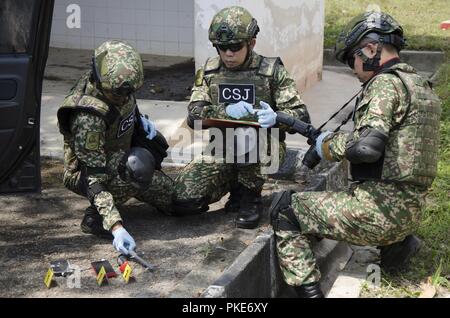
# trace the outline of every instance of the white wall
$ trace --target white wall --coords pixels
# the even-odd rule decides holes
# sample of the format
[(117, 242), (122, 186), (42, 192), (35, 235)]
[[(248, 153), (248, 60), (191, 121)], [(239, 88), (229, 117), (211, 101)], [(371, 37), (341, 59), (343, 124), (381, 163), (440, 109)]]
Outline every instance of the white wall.
[(256, 52), (266, 56), (280, 56), (288, 70), (295, 79), (299, 89), (303, 90), (321, 79), (323, 56), (324, 10), (324, 0), (195, 0), (195, 59), (197, 68), (202, 65), (208, 56), (217, 56), (216, 51), (208, 41), (208, 28), (215, 13), (227, 6), (238, 5), (247, 8), (257, 21), (261, 30), (257, 37)]
[[(92, 49), (108, 39), (122, 39), (127, 41), (138, 49), (140, 53), (164, 55), (194, 57), (194, 22), (193, 18), (194, 10), (193, 0), (55, 0), (55, 6), (51, 38), (51, 46), (58, 47), (84, 49)], [(68, 4), (78, 4), (81, 8), (81, 29), (69, 29), (66, 25), (66, 20), (69, 15), (66, 11)]]

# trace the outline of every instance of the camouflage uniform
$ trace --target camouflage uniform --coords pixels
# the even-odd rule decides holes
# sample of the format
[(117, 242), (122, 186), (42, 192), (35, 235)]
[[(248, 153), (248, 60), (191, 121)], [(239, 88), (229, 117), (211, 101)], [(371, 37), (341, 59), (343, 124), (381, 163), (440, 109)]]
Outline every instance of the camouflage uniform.
[[(266, 100), (275, 110), (282, 111), (302, 120), (310, 120), (305, 106), (296, 88), (295, 83), (278, 59), (268, 59), (252, 52), (250, 58), (239, 71), (231, 71), (222, 66), (219, 57), (208, 60), (204, 69), (199, 69), (198, 74), (205, 74), (200, 85), (195, 85), (192, 90), (191, 102), (204, 101), (212, 103), (200, 109), (189, 109), (190, 113), (194, 112), (198, 119), (216, 118), (221, 119), (231, 119), (225, 112), (225, 105), (217, 103), (217, 78), (227, 78), (229, 83), (231, 78), (238, 83), (254, 82), (255, 73), (266, 71), (257, 69), (263, 59), (274, 64), (273, 75), (256, 87), (256, 104), (259, 104), (260, 96), (268, 93), (267, 98), (274, 97)], [(231, 184), (238, 182), (249, 188), (260, 192), (265, 181), (264, 177), (261, 173), (261, 168), (259, 164), (254, 164), (247, 166), (241, 166), (237, 164), (217, 163), (208, 163), (209, 158), (202, 157), (197, 158), (185, 167), (176, 180), (176, 197), (183, 199), (194, 197), (210, 197), (209, 203), (216, 202), (228, 192)], [(283, 138), (280, 143), (280, 163), (283, 159), (286, 147)], [(255, 122), (255, 117), (251, 116), (244, 119)], [(211, 68), (214, 71), (208, 72)]]
[[(255, 96), (254, 105), (259, 105), (260, 101), (264, 101), (271, 105), (275, 111), (282, 111), (302, 120), (309, 121), (309, 115), (292, 79), (284, 67), (280, 59), (263, 57), (252, 51), (245, 62), (237, 69), (230, 70), (225, 67), (219, 56), (208, 59), (204, 66), (198, 70), (188, 109), (190, 117), (196, 120), (213, 119), (234, 119), (227, 115), (225, 111), (227, 104), (219, 100), (219, 86), (224, 83), (231, 84), (253, 84), (255, 88)], [(199, 199), (203, 198), (209, 204), (219, 200), (234, 187), (239, 184), (257, 193), (261, 192), (266, 177), (261, 174), (261, 165), (257, 163), (244, 166), (238, 164), (214, 162), (211, 157), (201, 156), (186, 166), (176, 179), (175, 196), (177, 200)], [(240, 7), (231, 7), (222, 10), (214, 18), (209, 31), (209, 38), (214, 45), (236, 43), (250, 40), (259, 31), (256, 22), (246, 10)], [(286, 129), (280, 126), (280, 162), (283, 161), (286, 147), (284, 141)], [(250, 115), (239, 120), (257, 121), (256, 115)]]
[[(110, 49), (118, 54), (108, 54), (106, 58), (113, 59), (110, 63), (116, 67), (113, 71), (114, 77), (102, 81), (102, 92), (92, 79), (92, 71), (85, 73), (71, 90), (58, 111), (58, 122), (61, 132), (64, 136), (64, 185), (70, 190), (80, 195), (87, 196), (88, 187), (94, 184), (100, 184), (104, 189), (93, 197), (92, 203), (103, 218), (103, 227), (108, 231), (117, 222), (122, 220), (117, 205), (123, 204), (132, 197), (150, 204), (163, 211), (168, 211), (170, 207), (172, 189), (173, 185), (171, 179), (157, 171), (152, 180), (152, 185), (147, 189), (140, 191), (129, 184), (121, 180), (118, 174), (119, 163), (130, 148), (137, 118), (136, 113), (136, 101), (133, 94), (129, 95), (128, 99), (125, 104), (119, 106), (112, 103), (104, 96), (103, 92), (113, 90), (114, 86), (119, 87), (121, 80), (126, 77), (135, 81), (137, 87), (141, 87), (143, 78), (138, 76), (133, 78), (133, 72), (142, 72), (142, 61), (130, 60), (127, 50), (118, 50), (116, 41), (108, 41), (96, 51), (104, 52)], [(101, 74), (105, 77), (110, 70), (100, 69)], [(102, 58), (100, 54), (96, 54), (98, 59)]]
[[(375, 165), (369, 164), (365, 170), (382, 168), (381, 180), (371, 180), (370, 176), (364, 181), (354, 183), (348, 192), (307, 192), (292, 194), (292, 207), (300, 226), (300, 231), (276, 231), (279, 261), (285, 281), (291, 285), (297, 286), (317, 282), (320, 277), (307, 235), (314, 235), (347, 242), (357, 245), (387, 245), (401, 240), (416, 230), (420, 223), (426, 192), (436, 175), (439, 134), (439, 119), (441, 110), (439, 100), (430, 88), (428, 82), (422, 79), (410, 65), (400, 63), (393, 66), (386, 72), (376, 76), (367, 83), (356, 107), (354, 118), (355, 127), (352, 133), (338, 132), (325, 139), (325, 159), (339, 161), (344, 159), (346, 148), (350, 142), (358, 139), (363, 128), (371, 127), (383, 132), (389, 136), (384, 157)], [(351, 171), (355, 179), (355, 170)]]

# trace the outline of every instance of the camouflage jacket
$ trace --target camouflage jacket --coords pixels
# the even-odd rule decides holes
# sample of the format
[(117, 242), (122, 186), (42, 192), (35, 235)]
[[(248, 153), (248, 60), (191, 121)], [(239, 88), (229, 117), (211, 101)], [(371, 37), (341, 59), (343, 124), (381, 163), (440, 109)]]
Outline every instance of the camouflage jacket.
[[(310, 121), (307, 109), (296, 87), (295, 81), (291, 78), (287, 71), (279, 59), (266, 58), (254, 52), (252, 52), (247, 62), (237, 70), (230, 70), (225, 67), (218, 56), (208, 60), (205, 65), (197, 71), (195, 84), (192, 89), (192, 93), (188, 110), (191, 116), (196, 119), (206, 119), (210, 118), (227, 119), (231, 119), (225, 112), (224, 104), (220, 104), (216, 97), (217, 95), (216, 78), (232, 79), (235, 82), (251, 82), (262, 85), (256, 88), (256, 102), (259, 100), (258, 95), (264, 96), (266, 100), (275, 111), (282, 111), (294, 117), (308, 122)], [(204, 102), (202, 106), (198, 107), (196, 102)], [(255, 108), (259, 108), (259, 103), (255, 103)], [(275, 63), (270, 64), (266, 62), (275, 61)], [(261, 81), (267, 78), (265, 82)]]
[[(130, 148), (134, 125), (135, 103), (134, 96), (125, 105), (118, 107), (106, 104), (105, 100), (100, 93), (89, 80), (89, 73), (86, 73), (77, 83), (65, 99), (58, 112), (58, 123), (64, 136), (65, 170), (72, 174), (78, 171), (83, 167), (89, 167), (86, 178), (89, 185), (97, 183), (107, 189), (110, 182), (120, 183), (117, 171), (119, 163), (126, 151)], [(115, 222), (121, 221), (120, 214), (114, 203), (114, 195), (107, 190), (96, 195), (93, 202), (103, 219), (105, 228), (109, 230)], [(115, 116), (110, 115), (114, 110)]]
[(386, 73), (382, 73), (376, 76), (366, 84), (354, 111), (354, 129), (352, 133), (340, 132), (331, 135), (323, 141), (329, 151), (325, 151), (325, 159), (339, 161), (345, 157), (346, 147), (349, 142), (358, 140), (364, 128), (373, 128), (388, 136), (385, 153), (381, 161), (382, 168), (381, 180), (409, 183), (425, 187), (430, 186), (436, 174), (439, 137), (439, 121), (441, 110), (439, 98), (433, 93), (427, 81), (421, 78), (411, 66), (403, 63), (399, 63), (389, 68)]

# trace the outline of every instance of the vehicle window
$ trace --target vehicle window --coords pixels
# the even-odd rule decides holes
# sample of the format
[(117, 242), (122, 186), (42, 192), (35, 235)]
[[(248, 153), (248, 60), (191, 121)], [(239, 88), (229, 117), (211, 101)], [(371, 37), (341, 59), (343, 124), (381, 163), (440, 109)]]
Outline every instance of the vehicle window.
[(35, 0), (0, 0), (0, 53), (26, 53), (30, 43), (33, 18), (33, 11)]

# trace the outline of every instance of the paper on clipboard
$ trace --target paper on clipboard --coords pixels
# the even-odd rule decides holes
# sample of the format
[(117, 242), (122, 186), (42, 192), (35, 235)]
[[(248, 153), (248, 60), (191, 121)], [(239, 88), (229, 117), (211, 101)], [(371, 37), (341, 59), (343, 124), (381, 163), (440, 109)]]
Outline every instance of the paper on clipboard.
[(237, 120), (217, 119), (205, 119), (203, 120), (202, 121), (202, 125), (205, 126), (209, 127), (228, 128), (234, 128), (246, 126), (251, 126), (256, 128), (260, 128), (261, 127), (259, 123), (258, 122), (248, 121)]

